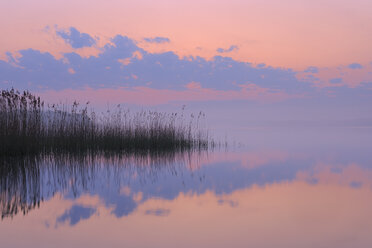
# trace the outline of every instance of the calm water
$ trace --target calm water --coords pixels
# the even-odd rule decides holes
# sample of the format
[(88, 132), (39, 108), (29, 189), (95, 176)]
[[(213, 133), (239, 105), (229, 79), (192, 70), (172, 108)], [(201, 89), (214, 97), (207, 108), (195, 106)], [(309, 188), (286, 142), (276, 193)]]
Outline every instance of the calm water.
[(171, 154), (148, 157), (144, 156), (105, 157), (101, 156), (79, 157), (54, 157), (7, 162), (16, 165), (1, 171), (1, 194), (0, 247), (276, 247), (372, 247), (372, 129), (366, 128), (266, 128), (248, 129), (238, 130), (232, 135), (237, 142), (228, 149), (195, 154)]

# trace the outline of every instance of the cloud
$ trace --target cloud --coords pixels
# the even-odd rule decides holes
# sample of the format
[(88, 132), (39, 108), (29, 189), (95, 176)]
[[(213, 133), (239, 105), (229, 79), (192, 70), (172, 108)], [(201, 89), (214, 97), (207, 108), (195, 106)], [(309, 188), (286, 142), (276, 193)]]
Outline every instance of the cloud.
[(333, 84), (338, 84), (343, 82), (342, 78), (333, 78), (328, 81)]
[(352, 181), (349, 185), (351, 186), (349, 187), (356, 188), (360, 188), (364, 185), (363, 184), (362, 182)]
[(90, 47), (96, 44), (96, 42), (94, 38), (92, 38), (89, 34), (80, 32), (75, 28), (70, 26), (69, 31), (62, 30), (58, 30), (57, 29), (56, 34), (63, 39), (74, 48), (77, 48)]
[(319, 71), (319, 69), (317, 67), (311, 66), (309, 67), (305, 70), (304, 71), (304, 72), (313, 73), (318, 73)]
[(170, 41), (170, 39), (165, 37), (155, 37), (153, 38), (144, 38), (144, 41), (150, 43), (156, 43), (160, 44), (165, 43), (169, 43)]
[(115, 215), (115, 216), (119, 218), (121, 217), (130, 215), (137, 207), (138, 203), (135, 202), (131, 196), (122, 195), (118, 196), (112, 197), (112, 195), (107, 195), (105, 198), (106, 205), (111, 207), (115, 206), (111, 213)]
[(362, 69), (363, 67), (361, 64), (357, 63), (353, 63), (349, 65), (348, 64), (348, 68), (353, 69)]
[(231, 207), (233, 208), (238, 206), (240, 204), (236, 201), (229, 200), (219, 199), (218, 202), (219, 205), (222, 205), (227, 204)]
[(219, 47), (216, 51), (220, 53), (228, 53), (238, 49), (238, 46), (234, 45), (231, 45), (230, 47), (226, 49), (220, 48)]
[[(327, 83), (326, 87), (340, 88), (343, 84), (342, 95), (352, 90), (346, 87), (350, 79), (346, 76), (355, 77), (351, 74), (365, 72), (358, 82), (371, 82), (368, 65), (361, 70), (348, 71), (347, 75), (341, 75), (340, 70), (336, 70), (337, 73), (326, 73), (326, 77), (322, 76), (323, 70), (314, 67), (310, 67), (300, 73), (288, 68), (277, 68), (262, 64), (256, 65), (246, 62), (238, 61), (226, 56), (218, 56), (208, 59), (197, 56), (191, 56), (181, 57), (171, 51), (156, 53), (149, 52), (138, 46), (136, 41), (126, 36), (116, 35), (100, 48), (100, 53), (95, 56), (83, 57), (76, 52), (64, 53), (61, 58), (57, 58), (48, 53), (33, 49), (18, 50), (16, 59), (11, 53), (7, 53), (8, 60), (0, 60), (0, 86), (18, 88), (16, 89), (42, 90), (50, 92), (62, 91), (80, 92), (89, 88), (92, 92), (119, 91), (122, 99), (137, 102), (141, 100), (154, 99), (150, 102), (161, 102), (174, 101), (178, 99), (194, 101), (199, 101), (204, 99), (215, 100), (229, 100), (235, 98), (243, 100), (265, 101), (272, 97), (274, 101), (326, 93), (314, 87), (322, 80)], [(369, 87), (370, 83), (364, 83), (353, 87)], [(235, 50), (236, 45), (222, 51)], [(85, 35), (76, 30), (79, 37)], [(299, 73), (307, 74), (303, 77), (299, 77)], [(111, 92), (119, 99), (121, 97)], [(134, 95), (138, 99), (132, 99)]]
[[(314, 84), (318, 88), (338, 87), (336, 88), (344, 87), (348, 88), (351, 93), (351, 89), (360, 88), (365, 88), (371, 87), (372, 83), (372, 65), (367, 64), (362, 65), (356, 64), (348, 65), (344, 66), (344, 65), (329, 67), (309, 67), (303, 71), (297, 72), (297, 78), (303, 81), (307, 81)], [(361, 68), (359, 69), (350, 69), (350, 67), (355, 68)]]
[(239, 85), (254, 84), (261, 88), (266, 88), (270, 90), (282, 90), (291, 93), (297, 93), (305, 88), (311, 88), (308, 84), (296, 80), (296, 73), (290, 69), (276, 68), (263, 65), (259, 67), (254, 67), (249, 63), (237, 61), (228, 57), (217, 56), (209, 60), (199, 57), (180, 57), (172, 52), (150, 53), (137, 46), (135, 41), (125, 36), (117, 35), (110, 40), (101, 50), (102, 52), (96, 56), (83, 57), (74, 52), (63, 54), (63, 58), (57, 59), (50, 54), (31, 49), (19, 51), (20, 56), (16, 65), (1, 60), (0, 67), (0, 82), (13, 82), (14, 87), (21, 89), (36, 89), (43, 88), (60, 90), (68, 88), (77, 89), (85, 87), (95, 88), (136, 87), (144, 87), (149, 85), (156, 89), (163, 89), (184, 90), (186, 85), (192, 82), (198, 82), (204, 88), (218, 90), (241, 90)]
[(148, 215), (152, 215), (160, 217), (164, 217), (169, 215), (170, 214), (170, 210), (168, 209), (156, 208), (158, 209), (150, 209), (145, 211), (145, 214)]
[(70, 209), (65, 211), (62, 215), (57, 218), (57, 223), (63, 223), (68, 222), (70, 226), (74, 226), (82, 220), (89, 219), (96, 211), (96, 209), (90, 207), (86, 207), (78, 205), (73, 205)]

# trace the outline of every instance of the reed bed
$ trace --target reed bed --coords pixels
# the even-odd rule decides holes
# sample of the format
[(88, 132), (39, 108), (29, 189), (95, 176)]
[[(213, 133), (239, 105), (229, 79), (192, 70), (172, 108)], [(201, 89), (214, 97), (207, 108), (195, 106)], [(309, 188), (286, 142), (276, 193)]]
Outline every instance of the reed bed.
[(46, 104), (38, 97), (27, 91), (21, 92), (11, 89), (1, 91), (0, 100), (0, 156), (19, 156), (37, 154), (49, 154), (102, 151), (119, 152), (154, 153), (166, 151), (174, 152), (188, 150), (198, 150), (207, 149), (215, 143), (209, 139), (208, 131), (202, 126), (204, 114), (200, 112), (197, 116), (191, 115), (187, 121), (182, 113), (165, 113), (150, 111), (143, 111), (132, 113), (129, 109), (124, 109), (119, 105), (113, 110), (107, 110), (106, 112), (97, 114), (94, 110), (89, 107), (89, 103), (82, 105), (75, 101), (70, 107), (65, 104)]

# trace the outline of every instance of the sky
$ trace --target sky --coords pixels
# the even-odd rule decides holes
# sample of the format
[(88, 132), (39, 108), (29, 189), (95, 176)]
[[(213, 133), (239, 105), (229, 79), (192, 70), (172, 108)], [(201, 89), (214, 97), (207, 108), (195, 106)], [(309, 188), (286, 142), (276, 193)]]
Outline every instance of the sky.
[(110, 0), (106, 1), (86, 1), (2, 0), (0, 7), (0, 88), (28, 89), (40, 95), (48, 101), (65, 100), (93, 101), (98, 105), (122, 103), (128, 105), (167, 108), (184, 104), (211, 114), (213, 122), (221, 123), (227, 118), (235, 118), (238, 123), (253, 122), (260, 126), (264, 122), (315, 125), (318, 121), (330, 124), (371, 125), (372, 93), (372, 2), (367, 0), (346, 1), (324, 0), (320, 1), (292, 0), (277, 1), (271, 0), (172, 1), (168, 0), (152, 1), (147, 0), (131, 1)]

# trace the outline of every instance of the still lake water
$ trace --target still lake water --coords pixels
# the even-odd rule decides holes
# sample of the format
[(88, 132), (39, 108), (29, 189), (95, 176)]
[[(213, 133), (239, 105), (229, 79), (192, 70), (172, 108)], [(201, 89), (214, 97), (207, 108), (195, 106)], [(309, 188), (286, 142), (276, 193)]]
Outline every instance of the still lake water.
[(372, 247), (372, 128), (248, 128), (237, 131), (238, 145), (232, 145), (227, 149), (190, 154), (168, 154), (164, 156), (142, 157), (129, 156), (117, 157), (89, 157), (83, 158), (71, 157), (49, 158), (19, 162), (14, 171), (3, 170), (1, 174), (1, 194), (0, 247), (276, 247)]

